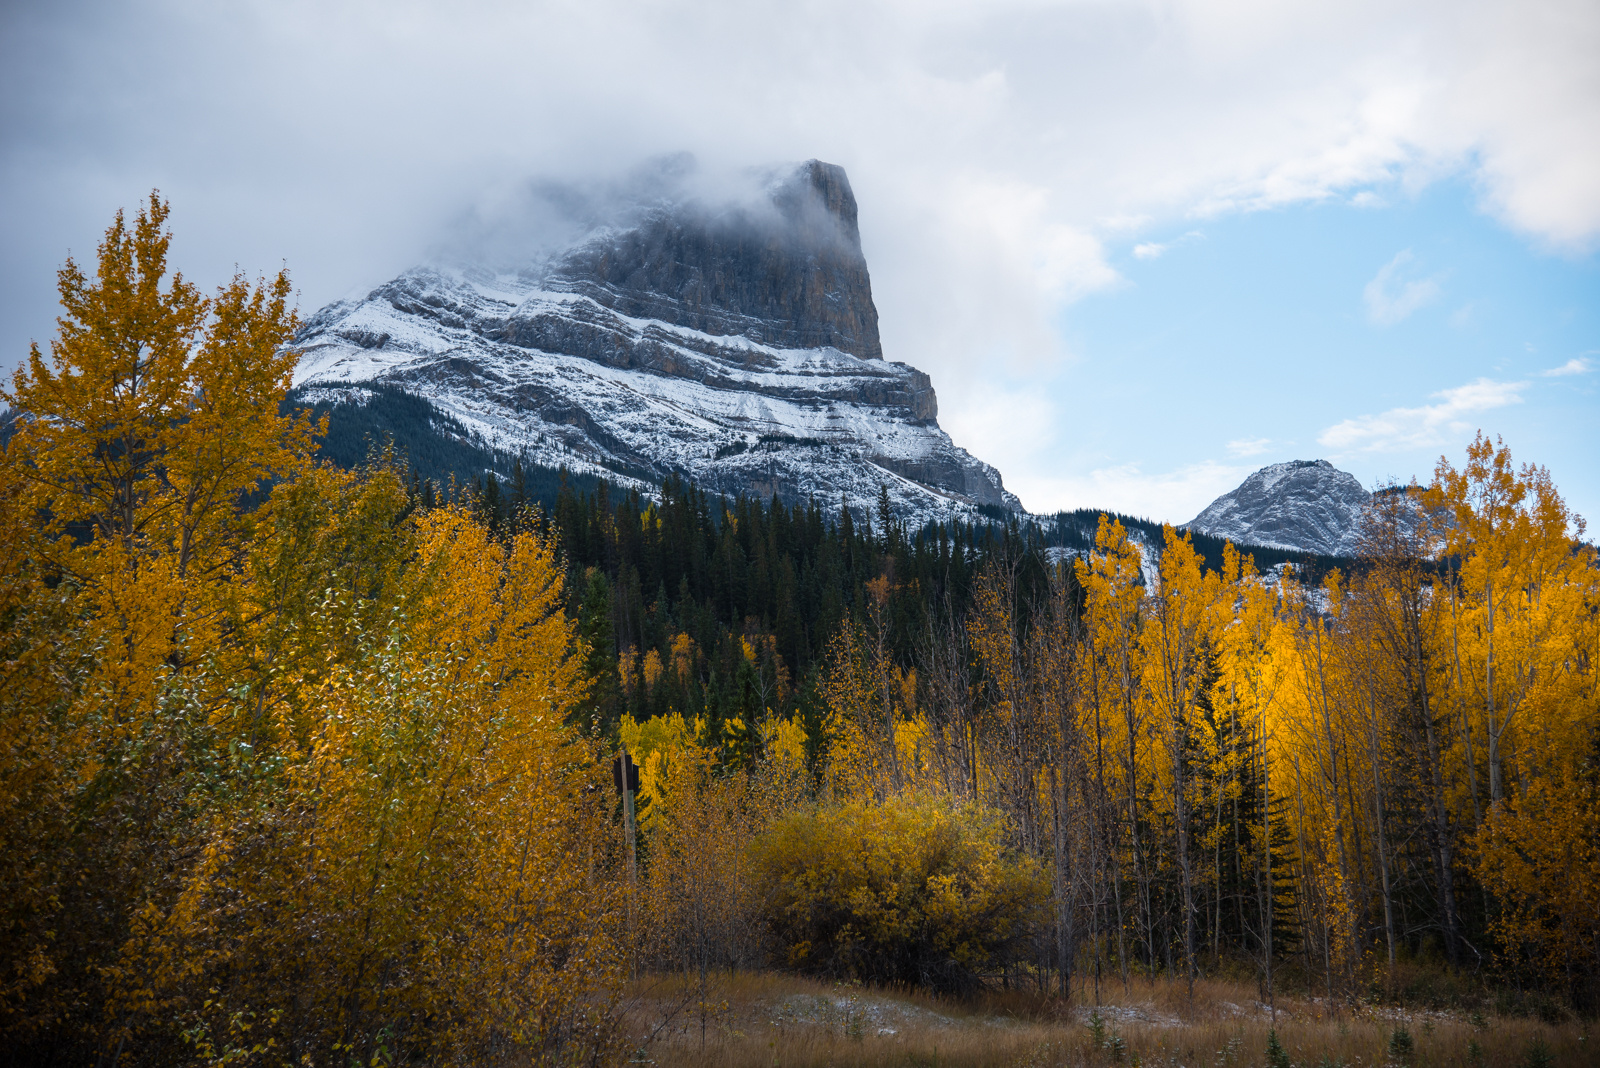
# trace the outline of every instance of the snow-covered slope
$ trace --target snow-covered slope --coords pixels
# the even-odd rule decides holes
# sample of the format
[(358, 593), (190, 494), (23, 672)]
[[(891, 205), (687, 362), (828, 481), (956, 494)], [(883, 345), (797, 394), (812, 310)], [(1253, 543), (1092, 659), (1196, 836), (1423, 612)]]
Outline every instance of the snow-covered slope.
[(710, 203), (667, 181), (581, 224), (577, 238), (513, 266), (455, 260), (413, 269), (358, 299), (332, 304), (313, 315), (295, 341), (302, 355), (294, 378), (300, 400), (362, 399), (364, 385), (384, 383), (423, 397), (495, 448), (541, 465), (594, 474), (647, 490), (674, 473), (708, 490), (872, 508), (885, 485), (899, 515), (920, 519), (972, 514), (979, 505), (1021, 510), (996, 470), (957, 447), (937, 425), (937, 402), (928, 376), (905, 364), (883, 360), (852, 192), (841, 168), (810, 161), (770, 176), (754, 198)]
[(1352, 555), (1355, 550), (1361, 516), (1371, 497), (1353, 475), (1335, 468), (1326, 460), (1280, 462), (1263, 468), (1246, 478), (1238, 488), (1219, 497), (1186, 526), (1239, 544), (1257, 545), (1329, 555)]

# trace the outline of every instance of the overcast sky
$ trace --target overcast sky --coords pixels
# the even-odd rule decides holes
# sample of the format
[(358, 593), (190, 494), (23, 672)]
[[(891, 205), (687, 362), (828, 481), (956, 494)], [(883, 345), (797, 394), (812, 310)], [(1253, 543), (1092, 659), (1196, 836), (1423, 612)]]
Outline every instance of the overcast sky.
[(1596, 1), (1287, 4), (1280, 2), (676, 2), (167, 2), (5, 4), (0, 24), (0, 352), (9, 364), (54, 333), (54, 272), (69, 251), (87, 261), (112, 214), (156, 186), (172, 201), (176, 264), (206, 285), (288, 264), (306, 312), (418, 262), (452, 220), (538, 174), (579, 181), (683, 149), (718, 167), (817, 157), (846, 167), (857, 195), (887, 356), (929, 371), (940, 396), (941, 422), (959, 444), (996, 465), (1032, 510), (1098, 505), (1181, 522), (1264, 462), (1325, 456), (1370, 484), (1428, 474), (1441, 451), (1457, 461), (1477, 427), (1504, 435), (1518, 459), (1545, 463), (1576, 509), (1600, 520), (1600, 12)]

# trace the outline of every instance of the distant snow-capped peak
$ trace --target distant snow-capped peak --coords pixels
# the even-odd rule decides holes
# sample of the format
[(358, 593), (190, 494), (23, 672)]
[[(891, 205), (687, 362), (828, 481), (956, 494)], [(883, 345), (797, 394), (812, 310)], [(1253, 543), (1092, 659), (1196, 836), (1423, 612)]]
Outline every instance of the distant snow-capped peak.
[(1361, 516), (1372, 496), (1355, 477), (1324, 460), (1298, 460), (1266, 466), (1247, 477), (1239, 487), (1217, 498), (1186, 526), (1197, 531), (1228, 539), (1237, 544), (1249, 544), (1329, 555), (1352, 555), (1359, 532)]

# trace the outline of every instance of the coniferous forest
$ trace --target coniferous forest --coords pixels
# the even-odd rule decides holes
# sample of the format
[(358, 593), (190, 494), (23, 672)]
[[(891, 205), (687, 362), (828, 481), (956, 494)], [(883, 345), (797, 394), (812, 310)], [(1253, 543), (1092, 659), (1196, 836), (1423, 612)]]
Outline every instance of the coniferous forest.
[[(1064, 1014), (1144, 982), (1182, 1006), (1223, 980), (1256, 996), (1275, 1027), (1289, 1001), (1334, 1020), (1391, 1006), (1584, 1024), (1600, 1009), (1600, 565), (1547, 473), (1480, 433), (1461, 468), (1441, 459), (1430, 481), (1376, 496), (1357, 559), (1294, 560), (1120, 517), (1085, 514), (906, 527), (888, 508), (854, 516), (830, 503), (714, 499), (677, 480), (646, 496), (492, 457), (470, 476), (442, 454), (412, 459), (403, 434), (366, 434), (359, 463), (327, 461), (328, 420), (286, 399), (295, 358), (288, 278), (237, 280), (207, 296), (168, 270), (165, 204), (153, 197), (131, 222), (118, 215), (93, 264), (61, 270), (61, 336), (15, 377), (0, 485), (0, 1059), (15, 1064), (610, 1063), (650, 1056), (640, 984), (675, 981), (704, 1046), (725, 977), (762, 972), (921, 993), (951, 1005), (1011, 992)], [(1097, 1011), (1075, 1064), (1124, 1058)], [(1383, 1055), (1406, 1064), (1428, 1036), (1385, 1024)], [(638, 770), (624, 798), (621, 752)]]

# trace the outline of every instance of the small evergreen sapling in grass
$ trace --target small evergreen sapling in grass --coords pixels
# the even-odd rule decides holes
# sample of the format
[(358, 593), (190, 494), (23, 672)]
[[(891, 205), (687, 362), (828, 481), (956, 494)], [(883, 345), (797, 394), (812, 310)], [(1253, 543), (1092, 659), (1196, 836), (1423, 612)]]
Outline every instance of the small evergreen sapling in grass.
[(1287, 1052), (1281, 1044), (1274, 1029), (1269, 1031), (1269, 1035), (1266, 1050), (1267, 1068), (1292, 1068), (1292, 1063)]
[(1544, 1041), (1536, 1038), (1529, 1047), (1523, 1062), (1524, 1068), (1553, 1068), (1554, 1059)]
[(1411, 1065), (1415, 1047), (1414, 1039), (1405, 1027), (1396, 1027), (1392, 1034), (1388, 1046), (1388, 1052), (1393, 1062), (1403, 1068), (1407, 1068)]

